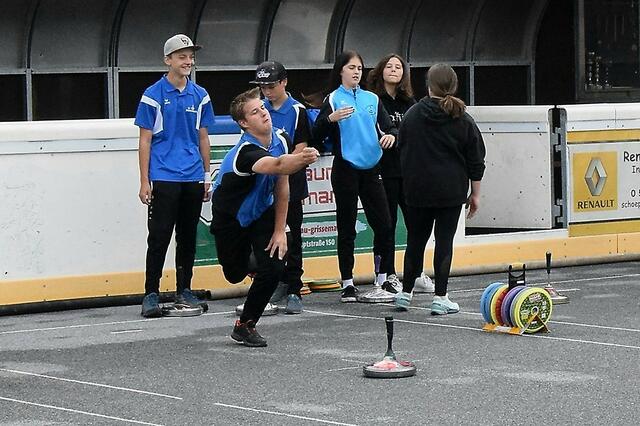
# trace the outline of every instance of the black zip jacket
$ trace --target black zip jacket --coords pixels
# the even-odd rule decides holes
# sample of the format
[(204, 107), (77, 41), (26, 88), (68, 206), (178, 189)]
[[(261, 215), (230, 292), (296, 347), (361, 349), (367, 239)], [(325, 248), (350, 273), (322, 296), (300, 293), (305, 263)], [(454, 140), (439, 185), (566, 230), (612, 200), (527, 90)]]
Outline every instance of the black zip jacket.
[[(404, 115), (408, 109), (416, 103), (414, 98), (408, 98), (397, 96), (395, 99), (385, 92), (379, 97), (392, 122), (396, 128), (399, 128)], [(383, 179), (390, 178), (401, 178), (401, 172), (400, 159), (397, 140), (391, 148), (383, 150), (383, 155), (380, 162), (381, 168), (381, 174)]]
[(400, 127), (399, 144), (403, 183), (403, 188), (407, 205), (418, 207), (452, 207), (466, 202), (469, 190), (469, 181), (481, 181), (485, 168), (484, 159), (486, 150), (481, 133), (472, 118), (466, 112), (461, 118), (454, 118), (447, 114), (439, 105), (438, 100), (426, 97), (407, 111)]

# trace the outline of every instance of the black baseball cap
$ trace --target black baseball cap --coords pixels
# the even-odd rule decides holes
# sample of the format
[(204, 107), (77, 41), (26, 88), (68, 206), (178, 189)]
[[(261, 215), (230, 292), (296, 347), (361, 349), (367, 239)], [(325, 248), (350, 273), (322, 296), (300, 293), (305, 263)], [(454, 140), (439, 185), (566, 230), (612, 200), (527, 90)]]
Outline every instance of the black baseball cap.
[(251, 81), (250, 83), (259, 85), (276, 83), (288, 77), (285, 67), (281, 63), (274, 61), (267, 61), (262, 63), (257, 67), (255, 76), (255, 80)]

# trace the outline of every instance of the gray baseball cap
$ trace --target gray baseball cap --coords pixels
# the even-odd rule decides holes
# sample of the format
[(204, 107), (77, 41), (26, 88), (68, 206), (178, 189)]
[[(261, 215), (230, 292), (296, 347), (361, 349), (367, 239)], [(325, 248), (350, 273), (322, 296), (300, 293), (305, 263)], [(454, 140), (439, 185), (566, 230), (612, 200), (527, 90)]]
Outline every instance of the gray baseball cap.
[(173, 36), (166, 41), (164, 45), (164, 55), (167, 56), (179, 50), (187, 48), (192, 48), (196, 51), (202, 48), (198, 45), (194, 45), (193, 41), (186, 35), (182, 34), (178, 34)]

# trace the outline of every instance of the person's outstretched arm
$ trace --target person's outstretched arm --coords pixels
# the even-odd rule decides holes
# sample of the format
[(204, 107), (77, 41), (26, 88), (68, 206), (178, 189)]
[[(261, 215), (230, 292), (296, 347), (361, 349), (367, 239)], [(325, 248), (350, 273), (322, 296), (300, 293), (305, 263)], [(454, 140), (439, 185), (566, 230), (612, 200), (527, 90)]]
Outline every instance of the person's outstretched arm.
[(293, 154), (287, 154), (276, 157), (266, 156), (256, 161), (252, 167), (253, 172), (261, 174), (276, 175), (288, 175), (294, 173), (310, 164), (314, 163), (320, 155), (315, 148), (303, 148), (301, 152)]

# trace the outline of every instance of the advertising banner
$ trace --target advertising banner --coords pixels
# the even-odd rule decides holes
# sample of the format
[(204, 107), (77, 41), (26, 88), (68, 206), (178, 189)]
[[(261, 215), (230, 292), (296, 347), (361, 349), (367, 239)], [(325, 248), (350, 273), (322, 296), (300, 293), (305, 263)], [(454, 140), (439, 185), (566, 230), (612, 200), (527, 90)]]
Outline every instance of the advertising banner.
[(572, 145), (568, 146), (570, 163), (569, 223), (576, 223), (640, 218), (640, 141), (618, 142)]

